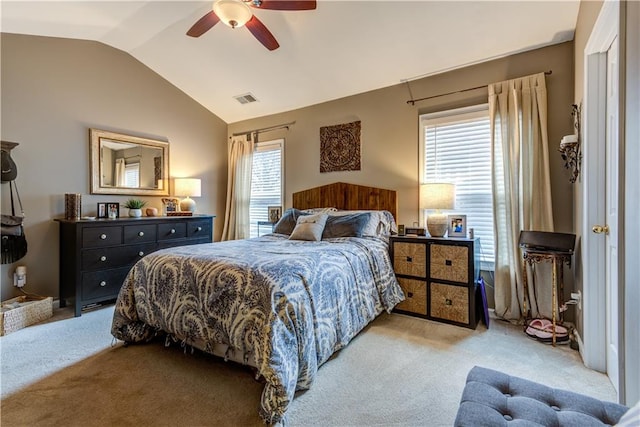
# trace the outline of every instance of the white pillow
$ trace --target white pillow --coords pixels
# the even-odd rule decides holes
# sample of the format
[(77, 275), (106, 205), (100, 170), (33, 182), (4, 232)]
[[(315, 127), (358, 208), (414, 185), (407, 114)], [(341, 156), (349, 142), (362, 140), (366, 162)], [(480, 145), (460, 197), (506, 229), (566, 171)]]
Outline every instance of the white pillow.
[(625, 413), (614, 427), (635, 427), (640, 426), (640, 401), (639, 401)]
[(302, 212), (311, 214), (322, 213), (328, 213), (337, 211), (338, 210), (334, 207), (325, 207), (321, 208), (311, 208), (302, 210)]
[(326, 213), (318, 213), (320, 214), (308, 215), (303, 215), (298, 218), (294, 229), (288, 239), (294, 240), (317, 241), (321, 240), (328, 216)]

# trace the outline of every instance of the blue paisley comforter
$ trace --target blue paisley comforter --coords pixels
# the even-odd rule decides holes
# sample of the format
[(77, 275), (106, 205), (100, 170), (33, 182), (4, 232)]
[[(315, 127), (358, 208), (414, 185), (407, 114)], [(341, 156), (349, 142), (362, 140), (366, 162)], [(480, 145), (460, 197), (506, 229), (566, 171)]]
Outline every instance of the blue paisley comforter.
[(315, 242), (288, 240), (285, 235), (273, 234), (259, 238), (180, 247), (163, 250), (147, 255), (131, 269), (121, 289), (116, 305), (111, 333), (118, 339), (128, 342), (148, 341), (160, 330), (186, 342), (204, 342), (204, 350), (211, 352), (215, 344), (226, 344), (230, 350), (253, 356), (259, 374), (267, 381), (261, 399), (260, 414), (266, 423), (275, 423), (282, 420), (296, 390), (310, 388), (319, 367), (336, 351), (342, 348), (383, 310), (389, 311), (404, 298), (392, 269), (386, 240), (378, 238), (338, 238)]

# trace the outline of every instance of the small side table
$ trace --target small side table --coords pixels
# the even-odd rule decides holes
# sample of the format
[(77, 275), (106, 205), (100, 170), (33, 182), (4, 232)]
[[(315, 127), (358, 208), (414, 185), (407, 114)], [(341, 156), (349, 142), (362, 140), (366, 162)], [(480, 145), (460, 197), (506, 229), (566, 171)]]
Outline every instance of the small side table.
[(553, 327), (552, 336), (552, 345), (555, 346), (556, 342), (556, 323), (563, 324), (563, 314), (561, 310), (559, 313), (559, 319), (557, 319), (556, 313), (559, 307), (563, 306), (564, 285), (563, 280), (564, 275), (563, 270), (566, 263), (570, 268), (575, 240), (575, 235), (564, 234), (560, 233), (536, 232), (522, 232), (530, 234), (534, 241), (533, 245), (525, 241), (528, 236), (521, 234), (520, 241), (520, 246), (523, 256), (523, 309), (525, 320), (529, 317), (529, 310), (527, 307), (527, 299), (529, 299), (527, 273), (527, 264), (532, 265), (544, 262), (552, 262), (552, 323)]
[(268, 226), (270, 227), (269, 232), (273, 232), (273, 229), (276, 223), (275, 222), (267, 221), (258, 221), (257, 224), (257, 232), (259, 237), (260, 235), (260, 227), (263, 226)]

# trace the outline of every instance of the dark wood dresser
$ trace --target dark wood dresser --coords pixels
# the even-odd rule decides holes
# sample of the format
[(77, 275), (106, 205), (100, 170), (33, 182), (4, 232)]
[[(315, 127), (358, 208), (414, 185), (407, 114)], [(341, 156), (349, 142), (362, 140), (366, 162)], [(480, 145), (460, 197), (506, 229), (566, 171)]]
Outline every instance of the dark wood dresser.
[(76, 220), (56, 219), (60, 226), (60, 264), (59, 269), (60, 307), (65, 307), (68, 301), (74, 301), (76, 317), (81, 315), (82, 307), (116, 299), (126, 275), (135, 262), (147, 254), (163, 248), (212, 242), (213, 221), (216, 216), (206, 215), (195, 215), (190, 217), (150, 217), (88, 220)]
[(479, 239), (453, 238), (438, 238), (411, 236), (392, 236), (390, 242), (391, 256), (395, 273), (407, 299), (396, 306), (396, 311), (407, 314), (475, 329), (479, 319), (480, 313), (477, 308), (476, 289), (476, 280), (479, 276)]

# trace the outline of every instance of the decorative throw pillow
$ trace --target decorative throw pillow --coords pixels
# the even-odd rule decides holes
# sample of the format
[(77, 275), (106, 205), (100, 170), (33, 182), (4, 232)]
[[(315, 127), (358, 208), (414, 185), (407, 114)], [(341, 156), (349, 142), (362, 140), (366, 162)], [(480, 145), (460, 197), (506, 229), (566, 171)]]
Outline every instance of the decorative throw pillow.
[(275, 233), (290, 235), (295, 227), (297, 223), (298, 218), (303, 215), (308, 215), (300, 210), (293, 208), (288, 208), (284, 213), (280, 219), (275, 225), (273, 231)]
[(306, 215), (300, 216), (297, 221), (297, 223), (289, 238), (289, 239), (294, 240), (317, 241), (321, 240), (323, 232), (328, 216), (327, 214), (321, 213), (322, 214)]
[(372, 219), (373, 214), (366, 212), (368, 213), (356, 213), (348, 215), (334, 216), (329, 216), (326, 223), (322, 237), (324, 239), (343, 237), (363, 237), (369, 223)]

